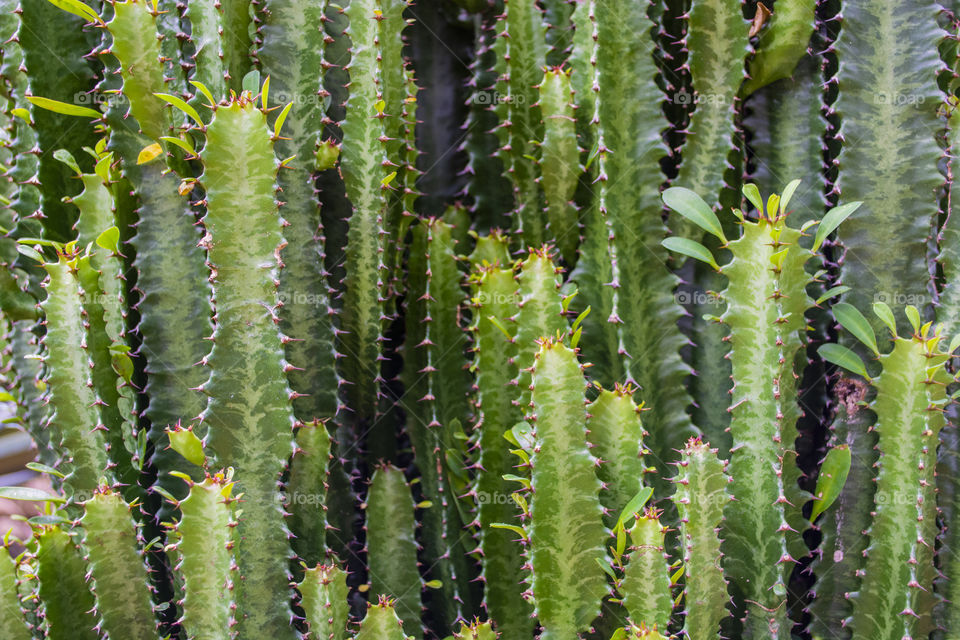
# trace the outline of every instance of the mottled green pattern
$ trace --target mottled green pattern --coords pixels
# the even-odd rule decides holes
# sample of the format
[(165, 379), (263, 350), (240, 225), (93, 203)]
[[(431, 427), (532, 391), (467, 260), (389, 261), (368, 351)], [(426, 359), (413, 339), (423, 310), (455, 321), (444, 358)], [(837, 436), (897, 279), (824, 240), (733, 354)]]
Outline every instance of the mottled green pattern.
[(867, 532), (869, 539), (861, 586), (854, 602), (853, 614), (849, 622), (855, 640), (892, 640), (907, 637), (925, 637), (932, 629), (928, 596), (923, 586), (932, 569), (935, 538), (937, 534), (935, 496), (933, 483), (938, 435), (945, 421), (942, 411), (947, 402), (945, 386), (950, 379), (943, 366), (949, 357), (938, 352), (935, 340), (926, 337), (895, 338), (892, 352), (879, 356), (883, 371), (872, 383), (876, 390), (876, 398), (870, 405), (877, 417), (874, 429), (878, 435), (879, 458), (873, 523)]
[(227, 640), (232, 637), (231, 628), (233, 598), (229, 586), (234, 577), (231, 567), (233, 560), (231, 552), (230, 529), (234, 510), (231, 502), (230, 487), (222, 476), (204, 478), (202, 482), (192, 484), (186, 499), (178, 503), (182, 515), (172, 534), (179, 563), (176, 568), (184, 586), (182, 626), (190, 638), (209, 640)]
[(571, 265), (576, 262), (579, 233), (577, 212), (572, 200), (580, 172), (579, 159), (579, 150), (576, 136), (570, 72), (554, 69), (546, 72), (539, 86), (539, 98), (544, 130), (540, 163), (542, 175), (541, 184), (543, 188), (550, 231), (549, 237), (555, 242), (567, 264)]
[(612, 528), (630, 499), (639, 492), (643, 484), (645, 466), (642, 456), (644, 449), (643, 443), (644, 429), (640, 419), (640, 410), (632, 398), (632, 387), (617, 387), (612, 390), (601, 390), (595, 401), (587, 406), (589, 439), (593, 447), (593, 452), (602, 462), (596, 473), (604, 486), (600, 496), (605, 512), (604, 521), (607, 526)]
[(417, 562), (417, 544), (415, 538), (416, 525), (413, 500), (402, 471), (392, 466), (387, 466), (374, 471), (366, 504), (367, 559), (371, 580), (370, 597), (388, 597), (394, 600), (394, 605), (407, 633), (417, 638), (423, 637), (420, 620), (421, 602), (420, 598), (421, 582)]
[(674, 499), (680, 516), (680, 530), (683, 568), (685, 631), (690, 640), (711, 640), (716, 638), (720, 622), (727, 614), (725, 607), (727, 601), (726, 584), (721, 567), (721, 541), (718, 534), (723, 518), (723, 510), (730, 498), (727, 492), (728, 477), (725, 473), (725, 464), (718, 458), (716, 450), (699, 440), (691, 440), (685, 448), (679, 463), (680, 468), (675, 481), (677, 487)]
[(85, 349), (79, 348), (85, 341), (81, 296), (74, 263), (62, 256), (58, 262), (44, 264), (48, 277), (45, 286), (48, 296), (41, 305), (45, 315), (46, 334), (43, 338), (49, 402), (53, 409), (49, 417), (47, 428), (54, 430), (56, 440), (67, 453), (67, 475), (64, 481), (70, 492), (78, 495), (81, 500), (90, 495), (97, 486), (100, 478), (108, 476), (108, 463), (106, 447), (100, 431), (96, 429), (100, 422), (95, 403), (96, 397), (92, 387), (87, 384), (90, 375), (89, 356)]
[(301, 605), (304, 609), (309, 631), (304, 640), (344, 640), (347, 634), (346, 629), (348, 617), (348, 589), (346, 583), (346, 572), (333, 565), (319, 565), (305, 571), (304, 579), (298, 586), (301, 596)]
[(757, 50), (750, 62), (748, 69), (749, 78), (744, 82), (742, 96), (749, 96), (758, 89), (779, 80), (790, 77), (798, 63), (805, 55), (810, 38), (815, 26), (815, 18), (816, 0), (795, 0), (775, 5), (773, 14), (760, 34)]
[(20, 601), (17, 584), (17, 564), (6, 546), (1, 546), (0, 552), (3, 556), (0, 560), (0, 633), (7, 640), (31, 640), (31, 635), (25, 620)]
[(587, 629), (600, 610), (600, 600), (607, 592), (606, 575), (599, 563), (605, 561), (605, 544), (608, 534), (602, 523), (602, 509), (599, 498), (600, 482), (595, 473), (596, 459), (587, 447), (586, 439), (584, 397), (585, 381), (574, 351), (557, 341), (544, 341), (537, 354), (533, 382), (533, 414), (531, 418), (535, 441), (531, 462), (531, 479), (533, 492), (530, 497), (530, 514), (525, 526), (529, 542), (528, 552), (531, 574), (529, 579), (537, 617), (542, 628), (541, 640), (555, 640), (571, 638)]
[(633, 624), (666, 629), (673, 607), (669, 569), (665, 556), (666, 528), (662, 525), (656, 512), (647, 512), (637, 518), (628, 531), (630, 545), (629, 558), (620, 587), (623, 597), (623, 602)]
[(926, 240), (939, 206), (934, 194), (944, 180), (937, 167), (942, 154), (935, 133), (944, 127), (937, 110), (942, 97), (936, 82), (936, 73), (941, 64), (937, 47), (942, 35), (935, 19), (941, 5), (928, 0), (915, 0), (894, 4), (881, 0), (858, 0), (844, 4), (842, 28), (835, 48), (841, 64), (837, 76), (839, 90), (834, 108), (841, 120), (840, 134), (845, 142), (837, 160), (838, 173), (837, 188), (845, 201), (863, 200), (864, 206), (839, 231), (838, 237), (845, 250), (841, 271), (842, 283), (853, 288), (844, 298), (862, 310), (877, 300), (925, 307), (927, 296)]
[(356, 635), (354, 640), (407, 640), (408, 636), (404, 634), (400, 621), (392, 604), (387, 601), (382, 601), (376, 605), (370, 605)]
[(290, 461), (289, 474), (286, 485), (287, 507), (290, 514), (288, 520), (293, 537), (292, 546), (298, 558), (309, 566), (318, 565), (326, 556), (326, 533), (327, 519), (326, 515), (328, 467), (330, 463), (331, 441), (325, 423), (315, 423), (301, 426), (295, 436), (296, 450)]
[(206, 191), (207, 211), (203, 221), (212, 276), (215, 311), (214, 346), (207, 360), (211, 378), (202, 386), (209, 400), (201, 418), (209, 430), (209, 443), (220, 464), (237, 468), (238, 491), (245, 493), (243, 512), (234, 531), (238, 573), (235, 588), (239, 638), (244, 639), (270, 634), (279, 639), (291, 637), (287, 558), (290, 553), (282, 506), (276, 499), (276, 485), (292, 448), (293, 415), (283, 365), (283, 349), (273, 310), (278, 302), (276, 287), (279, 249), (283, 241), (273, 186), (276, 173), (276, 163), (265, 115), (243, 98), (219, 109), (207, 130), (207, 143), (201, 155), (205, 168), (202, 181)]
[(103, 490), (84, 503), (84, 514), (81, 521), (85, 536), (82, 545), (87, 555), (92, 589), (95, 595), (100, 628), (112, 638), (122, 638), (132, 640), (152, 640), (157, 636), (144, 557), (138, 546), (138, 532), (129, 507), (118, 493)]
[(99, 622), (95, 613), (95, 602), (86, 579), (87, 567), (71, 535), (58, 527), (43, 528), (37, 533), (36, 570), (38, 586), (37, 593), (42, 604), (43, 630), (48, 640), (99, 640), (100, 634), (93, 629)]

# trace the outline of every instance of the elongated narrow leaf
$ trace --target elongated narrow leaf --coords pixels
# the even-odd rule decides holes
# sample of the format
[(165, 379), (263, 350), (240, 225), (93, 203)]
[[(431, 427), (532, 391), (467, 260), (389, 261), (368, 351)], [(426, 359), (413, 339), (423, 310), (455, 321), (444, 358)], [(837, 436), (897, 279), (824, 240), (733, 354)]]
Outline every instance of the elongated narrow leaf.
[(815, 491), (815, 500), (811, 514), (810, 521), (815, 521), (818, 516), (829, 508), (840, 494), (844, 486), (851, 466), (852, 456), (849, 446), (845, 445), (840, 445), (830, 449), (821, 467)]
[(856, 338), (871, 350), (874, 354), (879, 355), (879, 351), (875, 333), (869, 322), (858, 309), (847, 303), (841, 302), (832, 307), (834, 315), (839, 323)]
[(821, 346), (818, 350), (819, 355), (825, 360), (840, 367), (869, 379), (865, 366), (860, 357), (848, 348), (837, 344), (829, 343)]
[(679, 215), (693, 223), (704, 231), (713, 235), (725, 243), (727, 241), (724, 235), (718, 218), (709, 205), (697, 194), (689, 189), (682, 187), (672, 187), (665, 190), (662, 195), (664, 204)]
[(708, 249), (698, 242), (686, 238), (678, 237), (670, 237), (663, 240), (661, 244), (667, 249), (707, 263), (715, 269), (719, 270), (719, 267), (713, 255)]

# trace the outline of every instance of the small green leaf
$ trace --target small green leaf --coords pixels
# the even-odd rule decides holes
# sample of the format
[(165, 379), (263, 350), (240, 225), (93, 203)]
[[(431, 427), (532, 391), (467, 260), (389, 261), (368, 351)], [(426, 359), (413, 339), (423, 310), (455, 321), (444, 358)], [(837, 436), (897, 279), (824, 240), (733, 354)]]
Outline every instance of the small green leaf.
[(54, 495), (40, 489), (29, 487), (14, 486), (12, 487), (0, 487), (0, 498), (18, 501), (51, 502), (61, 503), (66, 500), (62, 497)]
[(497, 529), (503, 529), (512, 531), (518, 534), (522, 539), (526, 540), (526, 534), (525, 530), (521, 527), (514, 525), (507, 524), (503, 523), (491, 523), (490, 527)]
[(181, 138), (166, 136), (162, 136), (160, 140), (181, 148), (189, 154), (193, 156), (197, 155), (195, 149), (191, 143), (187, 140)]
[(913, 329), (915, 334), (920, 334), (920, 327), (921, 323), (919, 311), (914, 305), (907, 305), (904, 310), (905, 314)]
[(708, 264), (716, 270), (720, 269), (713, 255), (708, 249), (698, 242), (685, 238), (675, 236), (664, 239), (661, 243), (663, 247), (671, 251), (699, 260)]
[(274, 127), (274, 137), (279, 139), (280, 131), (293, 105), (292, 101), (286, 105), (278, 116), (275, 122)]
[(102, 117), (101, 113), (91, 108), (75, 105), (37, 96), (27, 96), (27, 100), (36, 106), (44, 109), (65, 115), (91, 118), (98, 119)]
[(270, 80), (270, 76), (267, 76), (264, 80), (261, 92), (261, 107), (265, 112), (268, 108), (268, 99)]
[(757, 185), (753, 183), (748, 183), (743, 185), (742, 192), (751, 204), (757, 209), (759, 217), (764, 217), (764, 211), (762, 198)]
[(884, 301), (873, 302), (872, 307), (875, 315), (888, 327), (892, 335), (896, 336), (896, 323), (894, 314), (888, 305)]
[(177, 96), (169, 94), (159, 93), (155, 93), (154, 95), (164, 101), (182, 111), (197, 123), (198, 126), (203, 127), (204, 124), (198, 112), (190, 105)]
[(73, 155), (67, 149), (58, 149), (53, 152), (53, 157), (69, 167), (78, 175), (82, 174), (80, 168)]
[(832, 298), (843, 294), (851, 290), (851, 288), (844, 285), (836, 286), (828, 290), (816, 300), (816, 304), (818, 305), (822, 304)]
[(859, 202), (848, 203), (831, 209), (820, 222), (815, 238), (812, 251), (817, 252), (826, 238), (845, 220), (861, 206), (863, 202)]
[(116, 226), (112, 226), (101, 233), (96, 239), (96, 244), (100, 247), (113, 253), (119, 253), (119, 243), (120, 235), (119, 230)]
[(535, 440), (530, 425), (526, 422), (519, 422), (511, 428), (511, 432), (518, 446), (524, 449), (528, 450), (533, 448), (535, 444)]
[(595, 560), (604, 572), (613, 580), (618, 580), (615, 572), (608, 562), (601, 558), (597, 557)]
[(40, 473), (44, 473), (55, 476), (55, 477), (64, 478), (64, 474), (53, 468), (43, 464), (35, 462), (28, 462), (25, 466), (29, 469)]
[(191, 429), (176, 428), (167, 430), (171, 448), (178, 452), (185, 458), (192, 463), (202, 467), (207, 459), (203, 451), (203, 443)]
[(841, 301), (832, 307), (834, 315), (839, 323), (849, 332), (872, 351), (875, 355), (879, 355), (879, 351), (875, 334), (873, 328), (869, 322), (858, 309), (849, 304)]
[(84, 19), (92, 23), (97, 23), (103, 25), (103, 21), (97, 13), (90, 7), (79, 0), (47, 0), (53, 5), (61, 9)]
[(801, 179), (796, 179), (788, 183), (784, 189), (781, 196), (779, 205), (781, 214), (786, 214), (789, 201), (790, 201), (796, 190), (801, 183)]
[(642, 510), (653, 494), (653, 489), (650, 487), (643, 487), (625, 506), (617, 521), (617, 526), (624, 526), (633, 517)]
[(681, 187), (672, 187), (665, 190), (662, 195), (662, 199), (665, 205), (678, 214), (719, 239), (726, 245), (727, 241), (723, 233), (721, 225), (716, 215), (707, 203), (697, 194), (691, 190)]
[(43, 264), (46, 262), (44, 258), (37, 250), (30, 246), (21, 244), (17, 244), (17, 251), (21, 254), (32, 259), (41, 264)]
[(98, 160), (95, 166), (95, 174), (106, 184), (110, 182), (110, 165), (113, 159), (113, 153), (108, 153)]
[(126, 353), (112, 353), (111, 358), (111, 365), (114, 370), (126, 383), (131, 383), (134, 372), (134, 365), (132, 360)]
[(424, 586), (430, 589), (438, 589), (442, 588), (443, 584), (442, 580), (435, 580), (437, 579), (424, 582)]
[(190, 84), (196, 88), (206, 97), (210, 104), (210, 106), (215, 106), (217, 103), (209, 89), (202, 82), (196, 81), (190, 81)]
[(820, 346), (818, 353), (824, 360), (858, 375), (869, 379), (865, 366), (859, 355), (858, 355), (848, 348), (834, 343), (828, 343)]
[(829, 450), (822, 464), (816, 485), (814, 502), (811, 514), (810, 521), (814, 522), (818, 516), (828, 509), (838, 497), (844, 487), (852, 461), (852, 455), (848, 445), (839, 445)]
[(259, 91), (260, 87), (260, 74), (258, 70), (254, 69), (249, 72), (243, 77), (241, 86), (242, 90), (248, 92), (252, 95), (256, 95)]

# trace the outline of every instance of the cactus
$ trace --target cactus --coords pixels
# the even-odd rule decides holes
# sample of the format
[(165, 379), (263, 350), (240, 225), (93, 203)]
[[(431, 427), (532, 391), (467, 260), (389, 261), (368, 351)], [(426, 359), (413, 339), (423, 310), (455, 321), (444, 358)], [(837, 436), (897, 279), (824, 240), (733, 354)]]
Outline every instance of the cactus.
[(382, 597), (376, 605), (370, 605), (367, 610), (358, 632), (355, 636), (356, 640), (406, 640), (410, 637), (404, 634), (403, 629), (392, 602)]
[(556, 338), (547, 338), (541, 341), (534, 366), (531, 423), (534, 439), (533, 452), (530, 458), (532, 492), (527, 523), (525, 527), (531, 574), (529, 580), (535, 611), (543, 630), (540, 637), (546, 640), (571, 636), (586, 630), (600, 610), (600, 599), (607, 591), (605, 575), (600, 563), (605, 561), (604, 541), (606, 537), (599, 497), (600, 483), (593, 470), (596, 460), (588, 449), (586, 440), (584, 394), (585, 382), (575, 352)]
[(71, 534), (58, 526), (42, 527), (37, 533), (36, 565), (37, 595), (42, 605), (42, 627), (46, 637), (52, 640), (66, 640), (71, 637), (80, 640), (96, 640), (100, 635), (96, 628), (98, 621), (94, 612), (95, 602), (85, 577), (87, 568)]
[[(859, 202), (834, 209), (821, 222), (811, 251), (800, 244), (804, 232), (786, 225), (787, 205), (798, 184), (795, 180), (780, 197), (773, 194), (764, 206), (755, 185), (746, 185), (743, 194), (755, 204), (761, 217), (754, 223), (737, 211), (743, 233), (738, 240), (727, 241), (718, 218), (701, 198), (680, 187), (664, 192), (664, 201), (677, 213), (720, 240), (734, 257), (720, 269), (713, 255), (700, 244), (678, 239), (664, 241), (667, 246), (708, 263), (727, 277), (729, 285), (720, 295), (728, 307), (718, 319), (730, 328), (731, 359), (734, 383), (730, 407), (732, 446), (730, 455), (731, 493), (735, 499), (725, 507), (725, 570), (750, 606), (747, 617), (748, 633), (788, 638), (790, 631), (786, 610), (790, 571), (804, 551), (800, 536), (805, 526), (799, 507), (804, 497), (798, 485), (800, 472), (796, 464), (796, 422), (801, 413), (796, 397), (797, 355), (804, 343), (805, 313), (813, 304), (805, 289), (812, 279), (803, 266), (819, 250), (824, 238), (859, 206)], [(749, 557), (757, 553), (766, 560), (758, 564)]]
[(684, 448), (675, 482), (677, 486), (675, 500), (680, 516), (680, 530), (683, 568), (684, 626), (686, 635), (692, 640), (707, 640), (715, 637), (721, 620), (726, 616), (726, 583), (721, 566), (721, 540), (718, 533), (723, 521), (723, 510), (729, 500), (727, 489), (729, 478), (726, 474), (726, 465), (717, 456), (717, 452), (701, 440), (691, 439)]
[(176, 504), (182, 516), (173, 528), (172, 535), (175, 541), (169, 550), (175, 552), (179, 560), (176, 570), (181, 577), (184, 587), (182, 626), (190, 638), (230, 639), (235, 603), (231, 594), (233, 581), (231, 528), (235, 525), (235, 500), (232, 495), (233, 484), (222, 473), (204, 478), (201, 482), (194, 482), (187, 476), (183, 477), (189, 486), (188, 496)]
[(29, 628), (25, 620), (18, 589), (17, 566), (17, 560), (10, 555), (10, 548), (3, 546), (3, 558), (0, 558), (0, 628), (5, 638), (12, 640), (30, 640), (31, 636)]
[[(893, 337), (892, 349), (884, 354), (878, 350), (875, 334), (861, 314), (844, 323), (847, 329), (873, 351), (879, 364), (880, 375), (868, 378), (877, 395), (869, 406), (876, 415), (877, 448), (880, 453), (873, 519), (868, 531), (870, 544), (865, 553), (859, 589), (853, 601), (853, 613), (848, 622), (855, 638), (888, 638), (927, 634), (933, 627), (930, 611), (932, 593), (921, 585), (930, 584), (933, 577), (933, 539), (937, 536), (934, 480), (937, 440), (945, 422), (944, 409), (947, 403), (946, 385), (952, 380), (945, 367), (951, 353), (939, 348), (940, 334), (928, 323), (921, 326), (916, 307), (906, 307), (906, 315), (914, 333), (910, 337), (898, 336), (890, 308), (878, 304), (877, 318), (887, 326)], [(868, 373), (861, 360), (849, 350), (829, 349), (824, 356), (860, 374)], [(836, 353), (844, 353), (846, 360), (836, 357)]]
[(343, 640), (346, 636), (346, 629), (348, 614), (347, 600), (348, 592), (345, 573), (334, 565), (319, 565), (304, 572), (304, 579), (298, 586), (301, 596), (301, 604), (305, 611), (309, 629), (307, 640)]
[(415, 525), (413, 500), (402, 472), (393, 466), (385, 466), (374, 472), (367, 500), (367, 548), (371, 579), (371, 593), (376, 596), (391, 599), (406, 631), (413, 637), (422, 638), (420, 619), (421, 603), (420, 599), (421, 583), (417, 561), (417, 546), (414, 536)]
[(620, 584), (624, 605), (628, 611), (630, 620), (636, 625), (644, 624), (650, 627), (666, 629), (673, 607), (672, 586), (667, 564), (665, 547), (666, 527), (660, 522), (660, 513), (654, 508), (648, 508), (633, 524), (628, 531), (630, 543), (629, 561), (624, 570), (624, 576)]

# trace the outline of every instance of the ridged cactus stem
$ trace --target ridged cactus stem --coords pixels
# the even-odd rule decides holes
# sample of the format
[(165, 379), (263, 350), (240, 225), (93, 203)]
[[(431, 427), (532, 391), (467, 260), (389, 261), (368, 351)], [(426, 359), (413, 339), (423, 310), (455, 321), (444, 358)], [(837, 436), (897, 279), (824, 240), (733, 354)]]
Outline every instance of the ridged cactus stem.
[(546, 62), (546, 39), (542, 13), (539, 4), (522, 0), (505, 0), (503, 13), (497, 26), (498, 38), (494, 46), (502, 72), (497, 84), (494, 98), (500, 123), (497, 133), (501, 143), (499, 152), (514, 187), (514, 229), (520, 233), (523, 244), (529, 248), (539, 247), (544, 240), (543, 212), (541, 191), (537, 181), (536, 149), (533, 141), (543, 140), (543, 126), (537, 86), (543, 78), (543, 69)]
[(173, 543), (166, 551), (174, 553), (178, 561), (175, 568), (183, 584), (182, 616), (180, 623), (188, 638), (199, 640), (228, 640), (233, 638), (233, 609), (235, 605), (232, 594), (233, 583), (235, 578), (231, 536), (231, 528), (235, 526), (234, 499), (231, 494), (233, 485), (222, 473), (204, 478), (201, 482), (188, 481), (189, 492), (186, 498), (177, 503), (181, 516), (172, 533)]
[(672, 584), (666, 554), (666, 528), (660, 521), (661, 512), (650, 506), (628, 528), (630, 544), (629, 559), (619, 586), (623, 596), (623, 603), (633, 624), (666, 630), (673, 609)]
[(946, 385), (952, 380), (944, 367), (950, 356), (939, 348), (939, 334), (931, 333), (929, 324), (921, 327), (916, 323), (911, 337), (894, 335), (893, 350), (878, 357), (883, 372), (871, 381), (877, 396), (869, 405), (876, 415), (877, 448), (880, 453), (873, 521), (867, 533), (870, 540), (863, 569), (861, 586), (854, 600), (853, 616), (847, 621), (855, 640), (924, 637), (933, 629), (931, 617), (934, 545), (937, 534), (935, 495), (936, 452), (939, 434), (945, 422), (944, 409), (947, 403)]
[(411, 637), (423, 638), (423, 630), (420, 620), (421, 610), (421, 580), (418, 569), (415, 533), (416, 524), (413, 500), (402, 471), (393, 466), (385, 466), (374, 471), (366, 504), (367, 557), (371, 580), (370, 597), (388, 597), (392, 599), (398, 615), (403, 622), (404, 629)]
[[(533, 632), (532, 608), (522, 597), (523, 561), (516, 548), (514, 531), (491, 527), (496, 523), (512, 523), (516, 516), (515, 506), (507, 500), (516, 484), (504, 479), (504, 475), (516, 473), (515, 462), (504, 434), (523, 419), (523, 413), (515, 402), (515, 390), (510, 384), (517, 376), (515, 335), (516, 325), (508, 321), (517, 311), (517, 284), (512, 270), (499, 267), (501, 260), (484, 261), (482, 256), (487, 244), (479, 241), (471, 260), (473, 266), (474, 340), (474, 368), (479, 421), (475, 428), (480, 449), (475, 488), (482, 560), (485, 603), (491, 618), (497, 622), (497, 629), (504, 640), (524, 640)], [(505, 263), (506, 249), (502, 242), (498, 244)]]
[(291, 513), (288, 520), (293, 537), (292, 546), (298, 558), (308, 565), (315, 565), (324, 560), (327, 554), (326, 538), (327, 516), (328, 471), (331, 462), (331, 441), (326, 424), (317, 422), (299, 427), (295, 437), (295, 451), (289, 465), (289, 475), (286, 485), (287, 504)]
[(274, 188), (277, 165), (265, 113), (257, 109), (247, 93), (217, 109), (213, 120), (206, 128), (206, 144), (202, 153), (207, 211), (203, 217), (216, 313), (212, 352), (205, 360), (211, 378), (201, 386), (209, 401), (200, 419), (209, 428), (207, 438), (220, 466), (238, 469), (237, 484), (244, 497), (234, 537), (239, 574), (235, 582), (237, 628), (241, 640), (269, 634), (279, 639), (294, 637), (290, 627), (289, 546), (282, 505), (276, 500), (277, 484), (293, 447), (293, 398), (286, 381), (282, 337), (277, 327), (277, 280), (283, 241)]
[(391, 601), (387, 598), (381, 597), (378, 604), (368, 606), (365, 616), (356, 635), (354, 640), (409, 640), (410, 637), (404, 634), (402, 624)]
[(36, 561), (37, 593), (42, 604), (41, 610), (43, 619), (42, 630), (48, 640), (98, 640), (101, 636), (97, 629), (98, 621), (95, 611), (95, 601), (86, 578), (88, 569), (76, 545), (73, 536), (59, 526), (41, 527), (36, 536), (37, 542)]
[(640, 409), (633, 400), (634, 389), (630, 385), (622, 386), (618, 384), (613, 390), (601, 389), (595, 401), (588, 405), (588, 427), (594, 454), (600, 459), (600, 466), (596, 472), (603, 485), (601, 499), (605, 512), (604, 523), (612, 529), (629, 501), (640, 492), (646, 469), (643, 458), (645, 451), (643, 444), (644, 431), (640, 416)]
[(41, 305), (45, 315), (46, 332), (43, 338), (49, 403), (53, 408), (48, 421), (48, 429), (54, 430), (62, 448), (66, 450), (67, 472), (64, 482), (70, 493), (80, 494), (80, 498), (89, 497), (98, 486), (100, 478), (110, 476), (108, 454), (96, 405), (97, 400), (93, 387), (87, 384), (90, 376), (90, 358), (85, 348), (86, 340), (84, 328), (82, 302), (77, 275), (77, 260), (85, 258), (61, 255), (58, 261), (44, 264), (49, 277), (45, 283), (47, 298)]
[(717, 451), (701, 440), (691, 439), (687, 444), (678, 463), (679, 471), (674, 481), (677, 487), (674, 499), (680, 515), (680, 530), (683, 566), (685, 634), (691, 640), (712, 640), (716, 638), (721, 620), (726, 617), (726, 584), (721, 566), (721, 540), (718, 533), (723, 520), (723, 511), (730, 498), (726, 488), (730, 480), (725, 471), (725, 463), (718, 458)]
[(540, 170), (551, 240), (555, 242), (567, 265), (576, 263), (579, 236), (578, 212), (572, 201), (581, 169), (579, 162), (579, 149), (577, 139), (570, 71), (555, 68), (547, 70), (539, 86), (539, 102), (543, 120), (544, 135), (541, 147)]
[(347, 598), (349, 594), (346, 582), (347, 574), (335, 565), (319, 565), (305, 571), (303, 580), (298, 586), (301, 596), (301, 605), (305, 612), (308, 630), (305, 640), (345, 640), (347, 633), (346, 629), (349, 611)]
[(31, 640), (31, 633), (26, 621), (20, 599), (18, 587), (17, 562), (11, 555), (8, 547), (0, 546), (0, 574), (0, 633), (5, 639), (14, 640)]
[(138, 545), (138, 531), (132, 516), (130, 507), (119, 494), (108, 489), (101, 489), (84, 503), (84, 514), (81, 521), (85, 536), (82, 544), (90, 569), (91, 587), (96, 599), (96, 611), (99, 618), (99, 627), (112, 638), (128, 638), (132, 640), (151, 640), (157, 637), (157, 624), (152, 611), (151, 595), (144, 556)]
[(590, 451), (586, 440), (585, 381), (575, 352), (556, 338), (544, 338), (540, 342), (533, 373), (533, 413), (529, 416), (535, 440), (530, 458), (531, 486), (529, 516), (525, 523), (530, 574), (529, 581), (536, 615), (543, 629), (540, 640), (567, 640), (586, 630), (600, 611), (601, 599), (608, 591), (606, 575), (600, 563), (607, 562), (605, 546), (609, 533), (602, 523), (602, 508), (599, 497), (600, 482), (595, 473), (597, 461)]
[(387, 91), (382, 60), (401, 47), (400, 33), (389, 33), (387, 27), (406, 24), (384, 14), (403, 11), (402, 3), (388, 3), (384, 0), (360, 0), (350, 3), (346, 11), (349, 22), (346, 35), (351, 39), (350, 88), (345, 117), (342, 124), (343, 138), (340, 166), (347, 194), (352, 206), (345, 257), (346, 274), (342, 321), (341, 350), (345, 357), (341, 360), (347, 403), (356, 420), (362, 423), (373, 419), (377, 410), (381, 379), (380, 367), (386, 306), (389, 295), (389, 274), (385, 259), (386, 244), (397, 241), (387, 237), (386, 223), (393, 169), (387, 155), (387, 143), (392, 127), (393, 118), (399, 118), (400, 104), (386, 104)]

